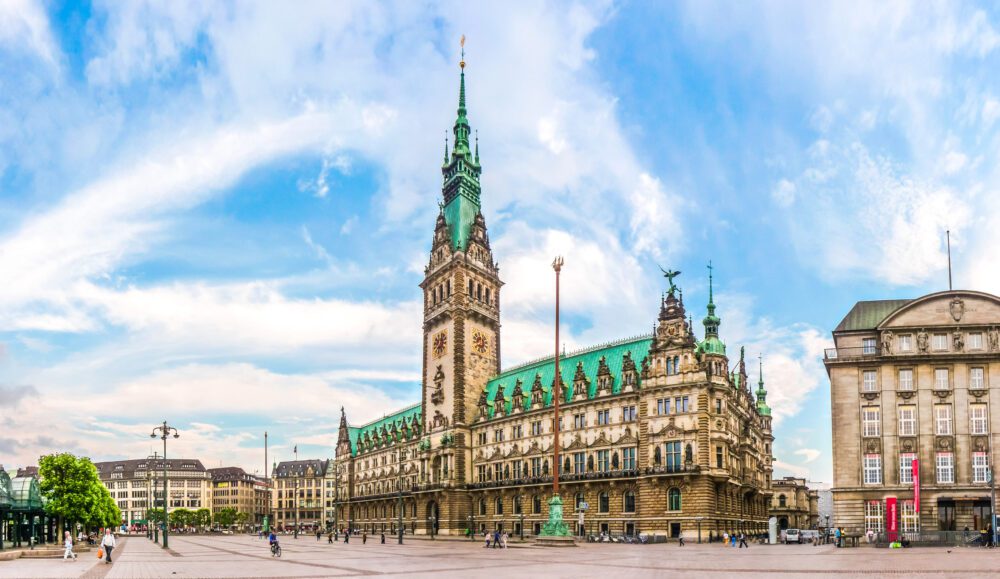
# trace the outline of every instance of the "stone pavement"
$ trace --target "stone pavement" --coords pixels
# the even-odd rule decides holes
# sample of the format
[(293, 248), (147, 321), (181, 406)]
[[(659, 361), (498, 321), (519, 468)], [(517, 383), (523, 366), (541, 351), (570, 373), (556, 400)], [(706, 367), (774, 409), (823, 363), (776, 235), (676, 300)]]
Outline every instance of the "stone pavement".
[(376, 541), (327, 544), (308, 537), (282, 537), (283, 558), (271, 558), (266, 541), (246, 536), (171, 536), (171, 550), (165, 551), (142, 537), (127, 538), (116, 552), (114, 565), (98, 564), (94, 556), (74, 564), (55, 560), (19, 560), (0, 563), (0, 577), (35, 578), (51, 577), (120, 578), (205, 578), (254, 577), (307, 578), (383, 575), (436, 579), (486, 577), (492, 579), (538, 577), (599, 578), (755, 578), (932, 577), (996, 577), (1000, 564), (1000, 550), (927, 548), (896, 550), (867, 548), (837, 549), (830, 546), (782, 545), (734, 549), (715, 544), (663, 545), (584, 544), (574, 549), (514, 548), (506, 550), (484, 549), (480, 543), (449, 541), (411, 541), (401, 547), (388, 540), (384, 546)]

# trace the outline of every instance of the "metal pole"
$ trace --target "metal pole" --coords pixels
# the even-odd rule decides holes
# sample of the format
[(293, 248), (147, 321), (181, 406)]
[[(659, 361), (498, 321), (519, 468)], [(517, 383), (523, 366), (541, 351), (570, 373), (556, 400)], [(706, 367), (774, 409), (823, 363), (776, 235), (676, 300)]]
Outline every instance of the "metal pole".
[[(295, 517), (295, 526), (293, 538), (297, 539), (299, 531), (299, 476), (297, 473), (295, 480), (295, 493), (294, 497)], [(298, 463), (297, 452), (297, 444), (294, 448), (295, 462)]]
[(552, 265), (556, 275), (555, 318), (555, 345), (554, 368), (555, 372), (553, 390), (554, 421), (553, 425), (554, 441), (553, 451), (554, 455), (553, 482), (553, 492), (556, 497), (559, 493), (559, 474), (560, 464), (559, 457), (560, 443), (559, 406), (561, 395), (561, 383), (559, 371), (559, 294), (560, 272), (565, 260), (561, 257), (556, 257)]
[(992, 450), (992, 444), (993, 434), (991, 433), (989, 438), (990, 442), (989, 464), (990, 470), (989, 470), (991, 486), (991, 512), (992, 542), (994, 546), (997, 544), (997, 533), (996, 498), (996, 486), (994, 472), (995, 472), (994, 465), (995, 463)]
[[(270, 506), (272, 499), (269, 483), (268, 458), (268, 432), (265, 430), (264, 437), (265, 446), (264, 451), (265, 451), (264, 478), (265, 488), (268, 489), (267, 499), (267, 503), (264, 507), (263, 517), (268, 517)], [(261, 530), (263, 531), (263, 520)], [(273, 522), (269, 523), (273, 525)]]
[(403, 510), (402, 487), (402, 470), (403, 452), (400, 448), (398, 470), (399, 474), (398, 479), (398, 506), (399, 510), (398, 523), (399, 527), (398, 532), (398, 544), (403, 545)]
[[(168, 532), (169, 522), (167, 513), (168, 505), (168, 485), (167, 464), (166, 459), (167, 455), (166, 450), (166, 430), (164, 430), (163, 440), (164, 452), (163, 456), (164, 488), (164, 529), (162, 546), (165, 550), (168, 546)], [(166, 428), (166, 421), (164, 421), (164, 428)]]
[(339, 528), (339, 488), (340, 466), (336, 462), (334, 466), (335, 470), (335, 486), (334, 509), (334, 527), (336, 533)]

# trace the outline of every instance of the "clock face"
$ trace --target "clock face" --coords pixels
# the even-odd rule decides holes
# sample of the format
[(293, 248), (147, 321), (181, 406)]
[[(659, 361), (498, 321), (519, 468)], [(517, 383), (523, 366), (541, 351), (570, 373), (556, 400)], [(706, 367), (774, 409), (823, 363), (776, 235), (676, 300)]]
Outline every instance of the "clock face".
[(485, 354), (489, 349), (489, 337), (483, 332), (479, 330), (474, 330), (472, 337), (472, 347), (474, 351), (481, 354)]
[(432, 353), (435, 358), (438, 358), (444, 355), (447, 349), (447, 331), (442, 331), (434, 335), (432, 343)]

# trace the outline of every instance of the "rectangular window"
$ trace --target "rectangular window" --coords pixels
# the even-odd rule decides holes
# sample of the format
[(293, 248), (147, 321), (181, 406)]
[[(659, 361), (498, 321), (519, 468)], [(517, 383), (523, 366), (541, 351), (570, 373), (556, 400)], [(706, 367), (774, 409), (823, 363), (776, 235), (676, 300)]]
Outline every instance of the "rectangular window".
[(950, 452), (939, 452), (936, 456), (936, 481), (940, 484), (954, 483), (954, 455)]
[(521, 479), (525, 474), (523, 471), (523, 461), (514, 460), (513, 463), (513, 477), (516, 479)]
[(935, 377), (935, 384), (934, 388), (938, 390), (945, 390), (950, 389), (949, 370), (946, 368), (936, 368), (934, 373)]
[(984, 483), (989, 482), (988, 477), (988, 471), (989, 467), (988, 462), (988, 455), (984, 452), (973, 452), (972, 455), (973, 479), (973, 483)]
[(932, 349), (940, 351), (944, 351), (948, 349), (948, 341), (947, 334), (942, 333), (938, 333), (933, 335), (932, 342)]
[(912, 351), (912, 335), (908, 334), (898, 335), (898, 350), (902, 352), (907, 352)]
[(863, 391), (868, 392), (873, 392), (877, 390), (877, 372), (874, 370), (865, 370), (862, 374), (863, 379), (862, 383), (863, 387)]
[(598, 425), (606, 425), (610, 424), (610, 411), (607, 409), (603, 410), (599, 410), (597, 414), (598, 421)]
[(622, 408), (622, 422), (631, 422), (636, 420), (637, 413), (636, 410), (636, 406), (632, 405), (630, 406), (626, 406)]
[(878, 454), (866, 454), (863, 460), (864, 480), (864, 484), (882, 484), (881, 456)]
[(585, 414), (575, 414), (574, 417), (574, 428), (579, 429), (586, 427), (586, 418)]
[(899, 436), (916, 436), (916, 407), (912, 405), (907, 405), (905, 406), (900, 406), (898, 410), (899, 417), (898, 421), (899, 427)]
[(901, 531), (904, 533), (914, 533), (919, 532), (919, 517), (915, 509), (915, 502), (911, 499), (900, 500), (900, 507)]
[(622, 468), (625, 470), (636, 470), (636, 447), (627, 447), (622, 450)]
[(912, 462), (915, 458), (915, 453), (900, 453), (899, 458), (899, 484), (913, 484), (913, 477)]
[(523, 434), (523, 425), (514, 425), (512, 428), (512, 439), (518, 439), (522, 438)]
[(671, 401), (669, 398), (657, 399), (657, 415), (670, 415)]
[(877, 353), (876, 338), (864, 338), (862, 343), (864, 355), (873, 355)]
[(720, 399), (716, 399), (715, 402), (715, 413), (718, 414), (722, 414), (722, 400)]
[(496, 430), (495, 431), (494, 442), (503, 442), (504, 440), (504, 430), (502, 429), (498, 429)]
[(983, 349), (983, 337), (982, 333), (978, 332), (968, 333), (967, 348), (973, 350), (979, 350)]
[(542, 432), (542, 421), (533, 421), (531, 424), (531, 432), (533, 436), (539, 436)]
[(689, 399), (686, 395), (682, 397), (676, 397), (674, 401), (675, 413), (685, 413), (689, 411), (688, 403)]
[(911, 391), (914, 389), (913, 376), (913, 369), (900, 369), (898, 373), (898, 390), (903, 391)]
[(871, 530), (875, 533), (880, 533), (884, 531), (885, 512), (884, 505), (881, 500), (869, 500), (865, 502), (865, 531)]
[(981, 367), (974, 367), (970, 369), (970, 376), (969, 389), (984, 389), (984, 369)]
[(716, 468), (723, 468), (723, 448), (720, 446), (716, 446)]
[(540, 457), (533, 457), (531, 460), (531, 476), (536, 477), (540, 477), (542, 473), (542, 462)]
[(600, 450), (597, 452), (598, 464), (598, 472), (610, 472), (610, 450)]
[(880, 409), (877, 407), (864, 407), (862, 411), (863, 436), (868, 437), (875, 437), (880, 436)]
[(970, 420), (970, 433), (974, 435), (983, 435), (988, 433), (987, 404), (970, 404), (969, 410)]
[(582, 452), (577, 452), (579, 453), (574, 453), (573, 458), (574, 474), (581, 474), (585, 473), (585, 459), (586, 455)]
[(952, 435), (952, 421), (951, 406), (946, 404), (935, 405), (934, 408), (936, 435)]
[(477, 465), (477, 476), (479, 482), (483, 482), (487, 480), (486, 475), (486, 465)]
[(665, 462), (668, 472), (680, 472), (682, 464), (681, 459), (681, 444), (678, 440), (674, 442), (669, 442), (665, 444)]

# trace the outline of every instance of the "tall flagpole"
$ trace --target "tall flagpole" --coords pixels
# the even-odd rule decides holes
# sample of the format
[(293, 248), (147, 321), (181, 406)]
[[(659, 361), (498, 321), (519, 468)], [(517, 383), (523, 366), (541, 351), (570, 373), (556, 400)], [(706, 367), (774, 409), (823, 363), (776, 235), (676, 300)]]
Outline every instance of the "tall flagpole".
[(563, 503), (559, 494), (559, 485), (560, 465), (559, 452), (560, 448), (559, 407), (562, 395), (561, 387), (562, 383), (559, 368), (559, 311), (560, 307), (559, 298), (559, 285), (561, 268), (564, 264), (564, 259), (560, 255), (551, 263), (556, 275), (555, 321), (555, 349), (553, 386), (552, 391), (553, 411), (553, 495), (549, 502), (549, 512), (548, 521), (542, 528), (540, 543), (544, 545), (565, 544), (574, 545), (571, 534), (563, 519)]

